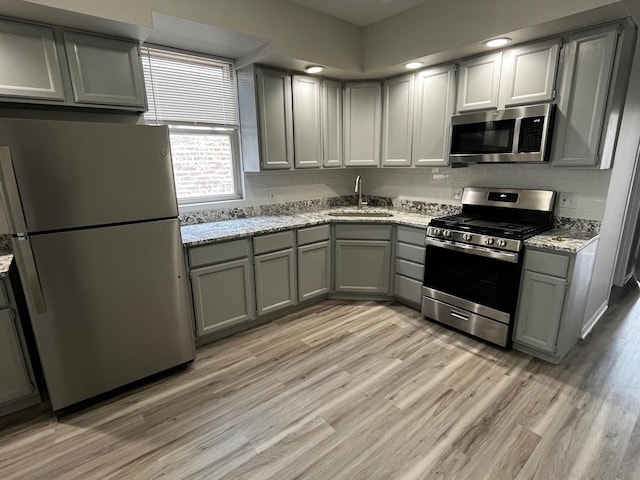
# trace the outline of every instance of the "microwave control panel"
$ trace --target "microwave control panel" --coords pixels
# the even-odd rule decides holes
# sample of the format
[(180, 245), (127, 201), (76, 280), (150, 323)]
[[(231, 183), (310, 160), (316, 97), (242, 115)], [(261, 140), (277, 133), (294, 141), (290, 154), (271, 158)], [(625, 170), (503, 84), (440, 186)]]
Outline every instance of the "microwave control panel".
[(545, 118), (544, 116), (540, 116), (536, 117), (527, 117), (521, 119), (520, 133), (518, 153), (540, 152), (542, 143)]

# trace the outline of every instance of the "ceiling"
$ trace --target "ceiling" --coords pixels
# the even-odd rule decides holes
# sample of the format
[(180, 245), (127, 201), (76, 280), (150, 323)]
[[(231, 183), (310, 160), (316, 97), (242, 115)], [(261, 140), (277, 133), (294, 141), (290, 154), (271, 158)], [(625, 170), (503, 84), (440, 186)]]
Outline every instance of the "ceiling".
[(288, 0), (291, 2), (349, 22), (364, 27), (380, 21), (414, 7), (423, 4), (427, 0)]

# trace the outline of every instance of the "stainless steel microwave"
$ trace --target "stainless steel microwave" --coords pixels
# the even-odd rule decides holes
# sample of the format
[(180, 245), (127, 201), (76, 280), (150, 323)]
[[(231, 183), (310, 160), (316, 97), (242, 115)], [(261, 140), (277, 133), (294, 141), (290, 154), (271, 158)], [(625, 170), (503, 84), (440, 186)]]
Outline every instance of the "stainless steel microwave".
[(540, 104), (500, 110), (454, 115), (452, 119), (450, 152), (449, 157), (452, 166), (462, 166), (475, 163), (535, 163), (548, 161), (550, 142), (550, 134), (552, 130), (556, 104)]

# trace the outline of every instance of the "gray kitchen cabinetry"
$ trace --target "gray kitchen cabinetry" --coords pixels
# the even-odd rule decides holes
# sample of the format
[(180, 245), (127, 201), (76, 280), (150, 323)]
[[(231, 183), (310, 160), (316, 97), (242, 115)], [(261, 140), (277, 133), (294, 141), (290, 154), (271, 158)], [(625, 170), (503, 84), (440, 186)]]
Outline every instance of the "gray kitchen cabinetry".
[(422, 296), (422, 288), (424, 276), (425, 248), (425, 232), (424, 228), (415, 228), (404, 226), (397, 226), (397, 233), (394, 285), (394, 293), (397, 298), (416, 307), (420, 307)]
[(548, 102), (553, 100), (560, 47), (560, 39), (546, 41), (525, 45), (495, 53), (462, 61), (460, 67), (457, 108), (458, 112), (510, 107), (518, 105)]
[(342, 120), (343, 110), (342, 104), (343, 96), (342, 82), (324, 79), (322, 81), (322, 100), (321, 104), (323, 155), (323, 166), (328, 168), (333, 167), (341, 167), (343, 164), (343, 124)]
[(321, 101), (322, 82), (320, 78), (300, 75), (293, 75), (292, 81), (294, 149), (295, 168), (313, 168), (321, 167), (323, 162), (322, 154)]
[(494, 109), (498, 107), (498, 97), (500, 81), (500, 75), (503, 52), (498, 52), (492, 54), (474, 58), (460, 62), (457, 95), (457, 111), (462, 112), (486, 109)]
[(297, 283), (296, 266), (296, 257), (294, 247), (294, 231), (286, 231), (277, 233), (254, 237), (254, 261), (256, 294), (257, 312), (259, 316), (291, 306), (296, 305), (297, 301), (296, 287)]
[(579, 339), (584, 318), (586, 303), (597, 245), (596, 239), (576, 253), (570, 254), (529, 248), (525, 249), (523, 270), (514, 333), (514, 348), (557, 364), (562, 360)]
[(449, 164), (449, 143), (451, 116), (454, 112), (455, 106), (455, 65), (450, 66), (428, 69), (415, 74), (413, 109), (412, 166), (445, 166)]
[(188, 253), (192, 291), (196, 323), (196, 336), (200, 337), (209, 334), (253, 320), (255, 316), (253, 281), (253, 276), (250, 258), (250, 239), (233, 241), (189, 248)]
[(1, 20), (0, 25), (0, 60), (4, 66), (0, 74), (0, 96), (3, 101), (10, 102), (132, 110), (137, 112), (146, 110), (146, 101), (141, 63), (137, 42), (51, 28), (44, 26)]
[(337, 224), (335, 228), (335, 248), (334, 291), (340, 293), (373, 294), (377, 295), (390, 294), (391, 252), (392, 225), (362, 224)]
[[(551, 160), (552, 166), (610, 168), (623, 100), (620, 91), (626, 89), (626, 80), (629, 74), (621, 74), (620, 70), (628, 69), (630, 61), (616, 62), (617, 47), (619, 43), (619, 25), (611, 25), (606, 27), (577, 33), (568, 37), (559, 87), (554, 137)], [(626, 49), (620, 49), (618, 55), (626, 56)], [(624, 35), (635, 36), (628, 30)]]
[(330, 228), (328, 224), (298, 230), (297, 264), (298, 270), (298, 298), (300, 302), (328, 294), (331, 287), (331, 253)]
[(257, 85), (257, 109), (259, 118), (260, 146), (260, 161), (262, 169), (289, 169), (293, 167), (294, 152), (293, 135), (293, 119), (291, 75), (283, 71), (267, 69), (261, 67), (256, 69)]
[(414, 84), (415, 78), (414, 74), (401, 76), (383, 82), (383, 99), (382, 140), (382, 166), (388, 167), (399, 166), (411, 166), (411, 158), (414, 95)]
[(7, 276), (0, 284), (0, 415), (4, 415), (39, 402), (40, 398), (36, 385), (32, 368), (30, 363), (22, 328), (13, 303), (10, 282)]
[(345, 84), (344, 91), (343, 115), (344, 125), (344, 165), (348, 167), (371, 166), (380, 166), (382, 91), (380, 82), (356, 82)]

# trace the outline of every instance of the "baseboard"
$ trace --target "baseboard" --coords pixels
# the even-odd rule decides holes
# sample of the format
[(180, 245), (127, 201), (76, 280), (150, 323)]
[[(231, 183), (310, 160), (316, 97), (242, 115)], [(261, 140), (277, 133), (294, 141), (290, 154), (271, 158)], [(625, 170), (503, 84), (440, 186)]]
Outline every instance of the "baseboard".
[(589, 334), (608, 308), (608, 300), (603, 303), (586, 324), (583, 325), (581, 332), (580, 339), (584, 340)]

